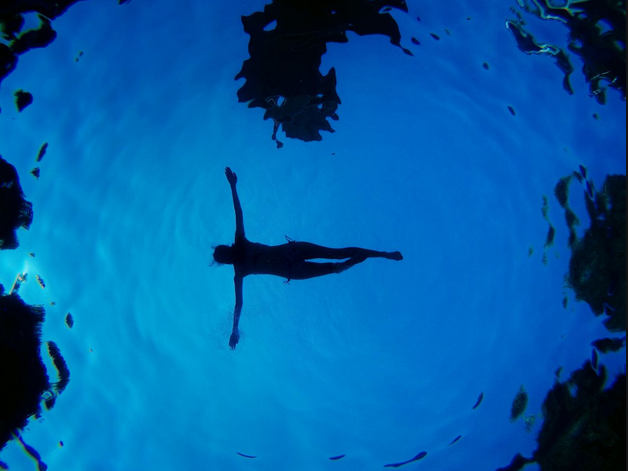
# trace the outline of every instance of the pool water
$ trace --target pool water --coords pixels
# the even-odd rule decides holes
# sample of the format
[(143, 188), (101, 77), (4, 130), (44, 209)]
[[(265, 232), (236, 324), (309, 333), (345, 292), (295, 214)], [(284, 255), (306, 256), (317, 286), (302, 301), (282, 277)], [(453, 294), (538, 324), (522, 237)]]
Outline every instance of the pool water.
[[(393, 10), (407, 55), (382, 35), (348, 34), (348, 44), (330, 43), (319, 70), (336, 69), (339, 118), (317, 143), (277, 135), (281, 148), (272, 140), (273, 121), (236, 99), (245, 79), (233, 80), (250, 53), (240, 17), (263, 10), (265, 2), (133, 1), (94, 0), (76, 3), (52, 23), (59, 36), (50, 46), (26, 52), (0, 89), (0, 154), (16, 168), (35, 215), (30, 230), (18, 230), (19, 249), (0, 252), (0, 283), (9, 288), (18, 273), (29, 273), (18, 294), (28, 303), (46, 307), (42, 339), (56, 341), (71, 371), (71, 381), (52, 409), (30, 423), (21, 435), (51, 470), (373, 470), (428, 454), (405, 469), (488, 470), (508, 465), (515, 453), (531, 456), (542, 421), (541, 405), (562, 366), (562, 380), (591, 357), (592, 340), (613, 336), (564, 283), (571, 253), (564, 214), (552, 192), (558, 180), (583, 166), (598, 189), (608, 174), (626, 174), (626, 108), (620, 93), (609, 89), (605, 106), (591, 97), (577, 57), (573, 57), (572, 96), (562, 89), (563, 74), (549, 56), (522, 54), (505, 24), (517, 2), (408, 2), (409, 13)], [(288, 238), (334, 247), (355, 246), (404, 254), (401, 262), (372, 258), (341, 274), (300, 281), (260, 275), (245, 278), (240, 344), (232, 351), (228, 345), (235, 302), (232, 267), (212, 264), (213, 246), (233, 243), (235, 220), (225, 166), (236, 172), (248, 239), (275, 246)], [(541, 21), (528, 14), (528, 28), (540, 39), (565, 47), (567, 30), (558, 22)], [(0, 459), (13, 470), (38, 468), (14, 439), (0, 452)], [(581, 185), (574, 181), (569, 203), (581, 219), (580, 236), (588, 225)], [(523, 419), (510, 422), (511, 405), (522, 384), (530, 397)], [(626, 370), (624, 350), (600, 356), (611, 377)], [(542, 216), (543, 195), (549, 199), (548, 218), (556, 229), (555, 245), (543, 248), (549, 224)], [(19, 113), (12, 93), (19, 88), (33, 93), (34, 103)], [(34, 160), (45, 141), (49, 145), (41, 163)], [(71, 329), (64, 323), (67, 312), (75, 319)], [(524, 417), (536, 419), (527, 431)], [(28, 173), (39, 166), (39, 179)], [(472, 410), (481, 392), (484, 401)]]

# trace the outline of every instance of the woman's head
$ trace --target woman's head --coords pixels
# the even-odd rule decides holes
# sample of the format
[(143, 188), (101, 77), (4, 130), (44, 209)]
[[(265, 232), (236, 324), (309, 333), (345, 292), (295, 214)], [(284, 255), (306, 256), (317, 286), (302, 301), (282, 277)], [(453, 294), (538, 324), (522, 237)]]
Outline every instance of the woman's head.
[(213, 257), (215, 261), (219, 264), (233, 264), (233, 256), (232, 247), (225, 245), (218, 245), (214, 250)]

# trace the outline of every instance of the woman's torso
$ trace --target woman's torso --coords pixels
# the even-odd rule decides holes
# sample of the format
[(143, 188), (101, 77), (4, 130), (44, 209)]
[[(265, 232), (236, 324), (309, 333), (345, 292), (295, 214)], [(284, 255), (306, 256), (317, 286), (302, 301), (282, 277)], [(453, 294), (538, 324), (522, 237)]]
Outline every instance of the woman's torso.
[(234, 268), (237, 275), (243, 276), (258, 274), (266, 274), (289, 278), (291, 265), (294, 261), (291, 256), (290, 243), (276, 246), (270, 246), (263, 244), (251, 242), (246, 239), (240, 241), (236, 241), (233, 247), (235, 251), (234, 264)]

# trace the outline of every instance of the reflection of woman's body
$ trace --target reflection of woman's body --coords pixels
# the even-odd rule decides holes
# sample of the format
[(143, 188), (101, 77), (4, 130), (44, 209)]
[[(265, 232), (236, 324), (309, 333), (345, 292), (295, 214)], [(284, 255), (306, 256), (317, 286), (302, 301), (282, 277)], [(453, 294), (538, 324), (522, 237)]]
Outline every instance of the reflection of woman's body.
[[(236, 231), (234, 244), (230, 246), (222, 245), (216, 247), (214, 253), (214, 260), (221, 264), (230, 264), (234, 266), (235, 275), (234, 279), (236, 299), (233, 328), (229, 343), (230, 347), (234, 349), (239, 340), (238, 324), (243, 302), (242, 293), (243, 277), (254, 274), (264, 274), (273, 275), (293, 280), (305, 279), (335, 273), (339, 273), (369, 258), (380, 257), (395, 260), (402, 260), (402, 255), (398, 252), (381, 252), (354, 247), (337, 249), (329, 248), (305, 242), (292, 241), (278, 246), (268, 246), (263, 244), (251, 242), (245, 238), (242, 210), (236, 189), (237, 176), (227, 167), (225, 172), (231, 187), (236, 217)], [(312, 259), (332, 259), (337, 260), (348, 259), (343, 262), (335, 262), (319, 263), (306, 261)]]

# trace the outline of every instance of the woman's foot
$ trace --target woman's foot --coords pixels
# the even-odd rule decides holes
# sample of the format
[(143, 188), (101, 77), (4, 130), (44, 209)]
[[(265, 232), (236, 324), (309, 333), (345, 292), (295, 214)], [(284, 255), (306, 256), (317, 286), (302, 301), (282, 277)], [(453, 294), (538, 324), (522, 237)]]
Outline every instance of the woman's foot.
[(394, 251), (396, 252), (388, 252), (386, 256), (386, 258), (390, 259), (391, 260), (399, 261), (403, 260), (403, 256), (402, 255), (399, 251)]

